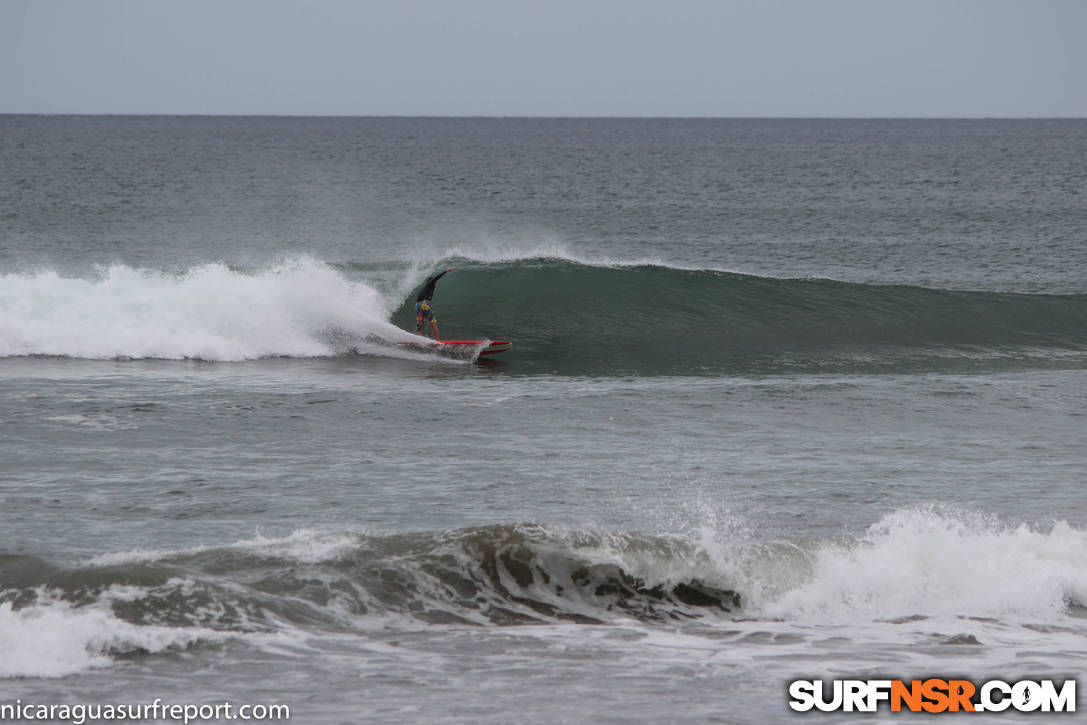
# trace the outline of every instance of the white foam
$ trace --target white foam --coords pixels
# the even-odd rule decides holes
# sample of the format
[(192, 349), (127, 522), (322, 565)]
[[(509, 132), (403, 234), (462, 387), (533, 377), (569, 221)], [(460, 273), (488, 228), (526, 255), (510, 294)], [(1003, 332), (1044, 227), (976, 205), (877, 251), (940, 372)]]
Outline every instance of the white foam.
[(335, 560), (344, 554), (356, 550), (360, 544), (360, 534), (351, 532), (328, 532), (311, 529), (300, 529), (283, 538), (267, 538), (259, 534), (253, 538), (233, 543), (230, 548), (243, 549), (292, 560), (301, 563), (317, 563)]
[(0, 677), (61, 677), (93, 668), (106, 666), (111, 663), (110, 653), (140, 650), (155, 653), (171, 647), (183, 647), (201, 640), (219, 641), (228, 638), (226, 634), (204, 629), (135, 625), (119, 619), (104, 605), (76, 608), (64, 602), (53, 602), (14, 610), (11, 603), (0, 604), (0, 650), (5, 654), (0, 660)]
[[(1010, 526), (985, 517), (953, 514), (926, 507), (892, 512), (873, 525), (859, 541), (821, 544), (811, 555), (808, 571), (792, 568), (794, 580), (762, 587), (763, 594), (748, 600), (753, 614), (801, 621), (830, 622), (923, 615), (1055, 620), (1064, 618), (1068, 600), (1087, 602), (1087, 533), (1060, 521), (1047, 530), (1026, 525)], [(760, 587), (750, 587), (748, 591), (759, 593)]]
[(87, 358), (153, 358), (233, 361), (272, 356), (321, 356), (337, 353), (335, 338), (347, 338), (365, 346), (366, 338), (398, 339), (407, 335), (387, 321), (397, 300), (387, 300), (365, 282), (349, 280), (326, 263), (303, 257), (249, 275), (217, 263), (197, 266), (180, 275), (113, 264), (91, 279), (63, 277), (52, 271), (0, 276), (0, 356), (53, 355)]
[(203, 545), (185, 548), (137, 550), (104, 553), (83, 562), (80, 566), (111, 566), (158, 561), (220, 549), (242, 550), (276, 556), (302, 563), (317, 563), (333, 560), (359, 546), (360, 534), (351, 532), (322, 531), (311, 529), (299, 529), (284, 537), (269, 538), (257, 533), (254, 537), (223, 545)]

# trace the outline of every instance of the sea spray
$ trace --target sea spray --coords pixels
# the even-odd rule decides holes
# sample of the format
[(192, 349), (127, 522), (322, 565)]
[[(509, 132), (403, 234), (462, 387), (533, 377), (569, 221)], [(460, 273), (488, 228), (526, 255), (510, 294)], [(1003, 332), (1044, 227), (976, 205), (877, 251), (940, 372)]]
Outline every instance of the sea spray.
[(883, 517), (857, 539), (823, 542), (810, 547), (807, 571), (799, 570), (792, 587), (765, 601), (748, 600), (752, 611), (764, 616), (806, 621), (847, 621), (918, 616), (1031, 617), (1052, 621), (1063, 616), (1071, 603), (1082, 603), (1087, 595), (1087, 533), (1060, 521), (1047, 530), (1023, 524), (1011, 525), (989, 517), (945, 511), (931, 505), (895, 511)]
[(351, 281), (325, 263), (301, 257), (251, 274), (216, 263), (198, 266), (180, 274), (114, 265), (89, 278), (63, 277), (49, 270), (28, 275), (7, 274), (0, 281), (0, 355), (52, 355), (89, 358), (153, 358), (234, 361), (273, 356), (311, 357), (341, 353), (329, 340), (365, 342), (368, 337), (404, 334), (388, 324), (388, 303), (372, 287), (361, 281)]

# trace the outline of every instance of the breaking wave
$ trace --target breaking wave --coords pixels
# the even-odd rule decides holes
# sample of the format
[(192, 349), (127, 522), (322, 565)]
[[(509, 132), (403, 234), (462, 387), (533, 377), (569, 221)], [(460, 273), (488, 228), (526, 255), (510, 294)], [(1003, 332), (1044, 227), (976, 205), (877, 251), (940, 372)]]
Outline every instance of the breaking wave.
[(839, 540), (760, 542), (701, 534), (673, 536), (567, 530), (531, 524), (398, 534), (300, 531), (283, 539), (258, 538), (229, 545), (174, 551), (116, 552), (66, 568), (26, 555), (0, 555), (0, 640), (7, 654), (0, 676), (56, 676), (107, 664), (117, 657), (215, 645), (226, 640), (361, 634), (386, 628), (481, 627), (571, 623), (594, 625), (614, 623), (732, 625), (738, 619), (802, 623), (878, 621), (941, 617), (995, 617), (1011, 622), (1063, 622), (1087, 600), (1087, 532), (1060, 522), (1046, 529), (921, 508), (890, 513), (858, 537)]
[[(1022, 294), (869, 285), (821, 279), (781, 279), (647, 263), (585, 262), (565, 257), (504, 258), (500, 255), (488, 261), (449, 257), (438, 264), (456, 264), (456, 273), (442, 280), (435, 300), (445, 338), (511, 339), (515, 348), (504, 357), (511, 372), (584, 375), (765, 374), (802, 372), (946, 370), (980, 365), (1079, 366), (1087, 362), (1087, 296)], [(0, 277), (0, 356), (48, 355), (82, 358), (152, 358), (232, 361), (271, 357), (318, 357), (351, 354), (401, 356), (396, 344), (413, 325), (414, 291), (430, 269), (413, 263), (328, 263), (303, 257), (258, 270), (240, 270), (213, 263), (174, 273), (113, 265), (84, 278), (64, 277), (48, 270)]]

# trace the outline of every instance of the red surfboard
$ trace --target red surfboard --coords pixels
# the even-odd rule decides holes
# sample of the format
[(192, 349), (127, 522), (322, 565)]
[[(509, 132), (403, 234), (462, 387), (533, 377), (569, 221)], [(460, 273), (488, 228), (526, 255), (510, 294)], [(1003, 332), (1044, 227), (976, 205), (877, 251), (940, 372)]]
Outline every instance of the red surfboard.
[(408, 341), (398, 343), (405, 346), (435, 350), (442, 353), (446, 353), (461, 357), (471, 357), (478, 348), (480, 357), (495, 355), (510, 349), (512, 345), (511, 341), (493, 340), (443, 340), (422, 342)]

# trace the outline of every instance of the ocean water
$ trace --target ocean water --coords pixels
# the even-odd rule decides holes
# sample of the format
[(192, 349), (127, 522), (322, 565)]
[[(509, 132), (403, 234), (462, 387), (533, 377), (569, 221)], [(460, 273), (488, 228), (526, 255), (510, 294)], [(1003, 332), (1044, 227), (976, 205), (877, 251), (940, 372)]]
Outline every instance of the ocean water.
[[(791, 680), (859, 678), (1075, 679), (1087, 661), (1087, 121), (420, 119), (0, 116), (0, 703), (284, 703), (301, 723), (856, 722), (858, 715), (793, 714), (786, 691)], [(443, 336), (512, 340), (514, 348), (492, 360), (467, 360), (408, 350), (415, 292), (427, 275), (450, 265), (434, 299)], [(924, 722), (929, 716), (882, 712), (885, 722)]]

